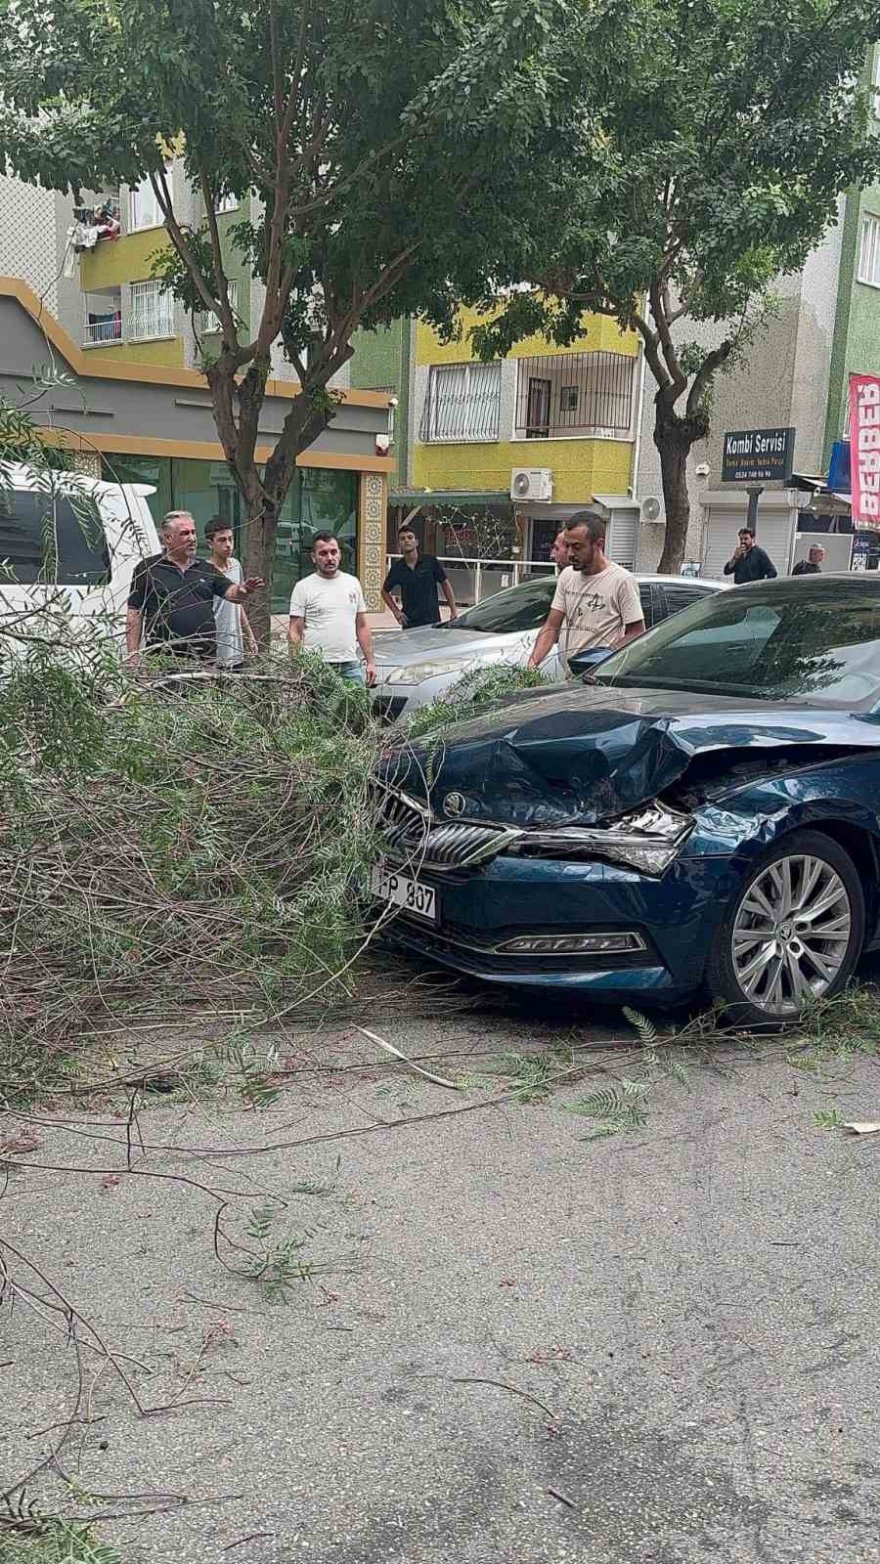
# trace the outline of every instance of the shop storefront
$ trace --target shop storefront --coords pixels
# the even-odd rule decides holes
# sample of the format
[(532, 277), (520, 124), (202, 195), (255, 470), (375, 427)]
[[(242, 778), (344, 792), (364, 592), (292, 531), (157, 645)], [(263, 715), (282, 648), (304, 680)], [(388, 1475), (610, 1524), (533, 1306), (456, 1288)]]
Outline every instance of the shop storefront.
[[(202, 541), (207, 520), (219, 514), (235, 531), (238, 554), (242, 554), (242, 505), (216, 436), (209, 393), (203, 377), (194, 371), (108, 361), (97, 351), (86, 354), (45, 310), (36, 295), (18, 279), (0, 278), (0, 393), (16, 406), (23, 386), (33, 386), (33, 365), (45, 362), (49, 343), (57, 366), (65, 375), (64, 384), (34, 387), (27, 404), (37, 422), (54, 428), (83, 468), (114, 481), (142, 482), (156, 488), (150, 503), (157, 521), (170, 509), (186, 509), (194, 515)], [(273, 585), (272, 612), (286, 615), (293, 584), (311, 569), (309, 545), (316, 530), (332, 531), (341, 541), (344, 567), (359, 574), (370, 608), (379, 608), (385, 556), (384, 522), (387, 502), (387, 480), (394, 460), (387, 454), (389, 395), (371, 390), (342, 390), (332, 419), (301, 458), (279, 522)], [(281, 431), (296, 385), (285, 381), (268, 382), (256, 459), (266, 461)]]
[[(311, 570), (310, 545), (315, 532), (326, 529), (339, 538), (344, 569), (356, 572), (358, 556), (358, 475), (351, 471), (303, 467), (297, 470), (279, 520), (273, 581), (272, 612), (285, 615), (294, 583)], [(188, 510), (196, 521), (202, 546), (207, 521), (218, 515), (234, 530), (237, 555), (242, 553), (240, 497), (225, 463), (183, 458), (153, 458), (124, 454), (102, 457), (101, 472), (108, 481), (146, 483), (156, 488), (148, 503), (158, 524), (170, 509)]]

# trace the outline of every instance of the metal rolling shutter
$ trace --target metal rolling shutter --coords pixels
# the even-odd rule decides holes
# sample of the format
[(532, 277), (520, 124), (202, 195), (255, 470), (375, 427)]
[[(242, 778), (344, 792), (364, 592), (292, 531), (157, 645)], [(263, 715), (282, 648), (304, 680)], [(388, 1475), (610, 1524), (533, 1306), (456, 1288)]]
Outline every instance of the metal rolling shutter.
[[(723, 568), (736, 549), (738, 529), (746, 523), (746, 512), (742, 509), (726, 511), (713, 508), (706, 530), (705, 537), (702, 576), (708, 579), (723, 579)], [(793, 524), (792, 512), (786, 511), (759, 515), (756, 541), (768, 554), (780, 575), (788, 572), (788, 557)]]
[(636, 508), (624, 510), (613, 510), (611, 519), (607, 544), (608, 557), (613, 561), (631, 570), (635, 567), (638, 539), (639, 513)]

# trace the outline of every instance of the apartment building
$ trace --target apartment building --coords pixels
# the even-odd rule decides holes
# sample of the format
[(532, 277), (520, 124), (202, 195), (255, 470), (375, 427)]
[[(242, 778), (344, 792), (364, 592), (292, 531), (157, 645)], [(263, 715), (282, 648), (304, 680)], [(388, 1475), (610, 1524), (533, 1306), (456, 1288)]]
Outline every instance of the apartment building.
[[(191, 509), (200, 528), (217, 513), (241, 533), (242, 506), (215, 433), (208, 390), (198, 365), (217, 337), (218, 324), (209, 314), (191, 318), (151, 276), (153, 257), (168, 243), (150, 184), (94, 194), (76, 209), (70, 199), (4, 177), (0, 181), (0, 392), (12, 397), (37, 366), (51, 361), (69, 377), (64, 391), (49, 389), (33, 406), (39, 420), (64, 428), (82, 467), (114, 480), (145, 482), (155, 490), (149, 502), (158, 518), (170, 508)], [(385, 520), (391, 460), (384, 448), (391, 399), (387, 391), (349, 388), (347, 373), (334, 382), (343, 395), (332, 423), (302, 456), (279, 523), (272, 609), (285, 612), (293, 583), (310, 568), (309, 543), (314, 531), (327, 528), (339, 536), (347, 564), (361, 575), (371, 606), (378, 606), (385, 554)], [(263, 455), (268, 456), (296, 386), (292, 369), (276, 347), (261, 430)], [(230, 244), (227, 253), (234, 305), (246, 329), (262, 307), (261, 285), (248, 275)], [(176, 211), (183, 221), (198, 224), (203, 214), (178, 159), (167, 169)], [(249, 214), (228, 200), (218, 213), (221, 233), (228, 243), (230, 226)]]
[[(715, 378), (710, 439), (693, 447), (689, 464), (691, 516), (687, 555), (710, 578), (720, 574), (734, 547), (736, 533), (747, 515), (746, 490), (720, 484), (722, 445), (725, 430), (788, 427), (795, 429), (793, 473), (818, 476), (827, 473), (833, 442), (847, 437), (849, 375), (855, 373), (880, 374), (880, 184), (842, 195), (835, 222), (799, 272), (776, 282), (777, 311), (749, 348), (741, 364)], [(768, 485), (759, 500), (759, 538), (782, 573), (804, 556), (814, 535), (821, 536), (829, 569), (849, 569), (853, 561), (873, 567), (880, 562), (877, 536), (855, 534), (846, 503), (832, 502), (793, 486)], [(640, 518), (637, 564), (644, 569), (654, 569), (662, 551), (664, 520), (658, 455), (653, 443), (654, 387), (651, 375), (646, 376), (634, 487)], [(875, 92), (875, 133), (880, 133), (880, 47), (870, 63)], [(699, 328), (682, 321), (683, 335), (697, 339)]]
[(459, 339), (445, 345), (423, 321), (414, 324), (409, 416), (409, 481), (391, 490), (394, 521), (410, 516), (425, 531), (426, 545), (449, 562), (461, 598), (476, 597), (549, 567), (549, 550), (557, 530), (575, 510), (593, 503), (603, 508), (608, 520), (610, 556), (626, 565), (635, 562), (638, 510), (630, 491), (641, 376), (637, 341), (606, 318), (591, 319), (583, 336), (570, 348), (560, 348), (538, 336), (520, 341), (505, 360), (483, 363), (474, 359), (468, 335), (478, 317), (463, 311)]

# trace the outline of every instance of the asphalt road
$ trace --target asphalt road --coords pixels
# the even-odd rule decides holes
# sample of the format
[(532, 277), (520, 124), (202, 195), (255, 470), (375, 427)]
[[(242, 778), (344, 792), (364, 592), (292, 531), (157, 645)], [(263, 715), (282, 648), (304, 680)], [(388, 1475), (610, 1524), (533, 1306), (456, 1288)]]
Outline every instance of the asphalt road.
[[(339, 1068), (382, 1056), (361, 1036), (324, 1034), (291, 1044), (290, 1079), (278, 1100), (260, 1115), (229, 1102), (170, 1101), (143, 1108), (127, 1173), (123, 1125), (106, 1104), (70, 1124), (0, 1120), (0, 1142), (35, 1136), (0, 1201), (0, 1235), (30, 1257), (114, 1348), (146, 1412), (140, 1417), (113, 1364), (83, 1344), (83, 1397), (59, 1462), (68, 1482), (36, 1477), (29, 1492), (83, 1514), (156, 1509), (102, 1524), (128, 1564), (281, 1564), (704, 1564), (853, 1564), (880, 1559), (877, 1279), (879, 1137), (857, 1141), (814, 1116), (880, 1117), (880, 1073), (870, 1057), (796, 1070), (777, 1046), (752, 1054), (727, 1048), (689, 1066), (687, 1083), (664, 1071), (645, 1098), (645, 1124), (599, 1140), (571, 1106), (614, 1078), (639, 1073), (631, 1052), (593, 1056), (594, 1078), (562, 1081), (544, 1101), (488, 1103), (510, 1080), (479, 1074), (503, 1048), (529, 1055), (564, 1040), (568, 1024), (492, 1013), (477, 1018), (374, 1025), (385, 1036), (466, 1082), (456, 1093), (384, 1067)], [(8, 1297), (0, 1313), (0, 1468), (7, 1482), (46, 1456), (75, 1407), (76, 1359), (62, 1328)], [(221, 1229), (262, 1256), (290, 1229), (304, 1237), (299, 1257), (328, 1268), (272, 1304), (254, 1279), (232, 1273), (249, 1262), (221, 1238), (222, 1268), (211, 1241), (217, 1199), (204, 1188), (153, 1175), (175, 1173), (225, 1194)], [(265, 1238), (245, 1236), (254, 1211), (279, 1197), (290, 1202)], [(12, 1275), (46, 1295), (45, 1283), (8, 1255)]]

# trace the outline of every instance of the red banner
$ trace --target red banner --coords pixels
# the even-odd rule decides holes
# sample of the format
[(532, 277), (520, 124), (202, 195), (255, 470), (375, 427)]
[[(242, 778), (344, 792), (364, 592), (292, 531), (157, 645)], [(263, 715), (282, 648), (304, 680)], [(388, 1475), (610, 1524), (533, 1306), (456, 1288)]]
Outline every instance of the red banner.
[(852, 519), (857, 526), (880, 531), (880, 377), (866, 374), (852, 374), (850, 378), (850, 430)]

